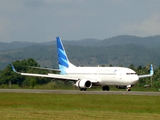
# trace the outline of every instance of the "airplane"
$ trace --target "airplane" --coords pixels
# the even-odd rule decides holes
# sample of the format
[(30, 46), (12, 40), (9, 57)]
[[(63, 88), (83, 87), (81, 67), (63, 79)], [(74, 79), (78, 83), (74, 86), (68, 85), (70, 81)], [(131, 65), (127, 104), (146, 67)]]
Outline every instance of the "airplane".
[(136, 84), (139, 80), (141, 78), (149, 77), (153, 76), (154, 72), (152, 64), (150, 66), (150, 74), (144, 75), (137, 75), (135, 71), (129, 68), (123, 67), (81, 67), (77, 67), (70, 62), (68, 58), (61, 40), (60, 37), (56, 37), (57, 48), (58, 58), (59, 69), (44, 68), (38, 67), (32, 67), (35, 68), (42, 69), (46, 69), (60, 72), (60, 74), (52, 74), (54, 73), (43, 74), (25, 73), (17, 72), (15, 68), (12, 64), (13, 63), (10, 64), (12, 68), (13, 71), (21, 75), (28, 76), (42, 77), (49, 78), (57, 80), (61, 80), (65, 82), (72, 81), (75, 83), (73, 84), (81, 90), (79, 91), (85, 91), (93, 86), (102, 86), (102, 90), (105, 91), (109, 91), (110, 89), (109, 85), (110, 86), (115, 86), (119, 89), (126, 89), (126, 91), (131, 91), (131, 87)]

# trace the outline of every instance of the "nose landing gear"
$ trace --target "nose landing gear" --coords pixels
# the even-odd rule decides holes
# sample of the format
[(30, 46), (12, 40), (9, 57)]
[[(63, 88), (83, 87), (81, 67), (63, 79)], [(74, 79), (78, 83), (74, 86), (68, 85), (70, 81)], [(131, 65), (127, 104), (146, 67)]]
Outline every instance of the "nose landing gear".
[(131, 85), (128, 85), (126, 91), (131, 91)]

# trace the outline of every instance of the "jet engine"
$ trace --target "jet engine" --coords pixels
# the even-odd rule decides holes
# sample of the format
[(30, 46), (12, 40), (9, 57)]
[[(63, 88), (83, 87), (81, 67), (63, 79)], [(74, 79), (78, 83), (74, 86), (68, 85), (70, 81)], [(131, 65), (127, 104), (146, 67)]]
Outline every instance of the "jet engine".
[(75, 84), (76, 87), (81, 88), (91, 88), (92, 86), (92, 82), (88, 80), (82, 79), (83, 80), (78, 80)]
[(119, 89), (126, 89), (126, 86), (115, 86)]

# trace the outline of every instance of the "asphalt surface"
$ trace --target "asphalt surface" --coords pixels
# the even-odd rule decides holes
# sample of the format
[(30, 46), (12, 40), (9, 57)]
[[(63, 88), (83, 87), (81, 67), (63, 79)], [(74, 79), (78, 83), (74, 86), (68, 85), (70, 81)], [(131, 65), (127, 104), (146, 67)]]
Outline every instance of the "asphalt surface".
[(61, 94), (97, 94), (112, 95), (141, 95), (156, 96), (160, 96), (160, 92), (148, 92), (132, 91), (87, 91), (71, 90), (47, 90), (31, 89), (0, 89), (0, 92), (20, 93), (46, 93)]

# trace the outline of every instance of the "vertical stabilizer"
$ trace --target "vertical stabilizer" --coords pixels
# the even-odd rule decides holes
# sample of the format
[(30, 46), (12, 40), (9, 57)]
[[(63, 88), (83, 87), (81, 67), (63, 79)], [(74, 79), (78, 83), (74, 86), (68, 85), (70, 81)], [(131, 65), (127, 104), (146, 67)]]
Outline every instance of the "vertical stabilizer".
[(70, 67), (76, 67), (69, 62), (69, 61), (66, 53), (61, 40), (60, 37), (56, 37), (57, 46), (58, 58), (59, 69), (61, 70), (61, 74), (66, 74), (66, 69)]

